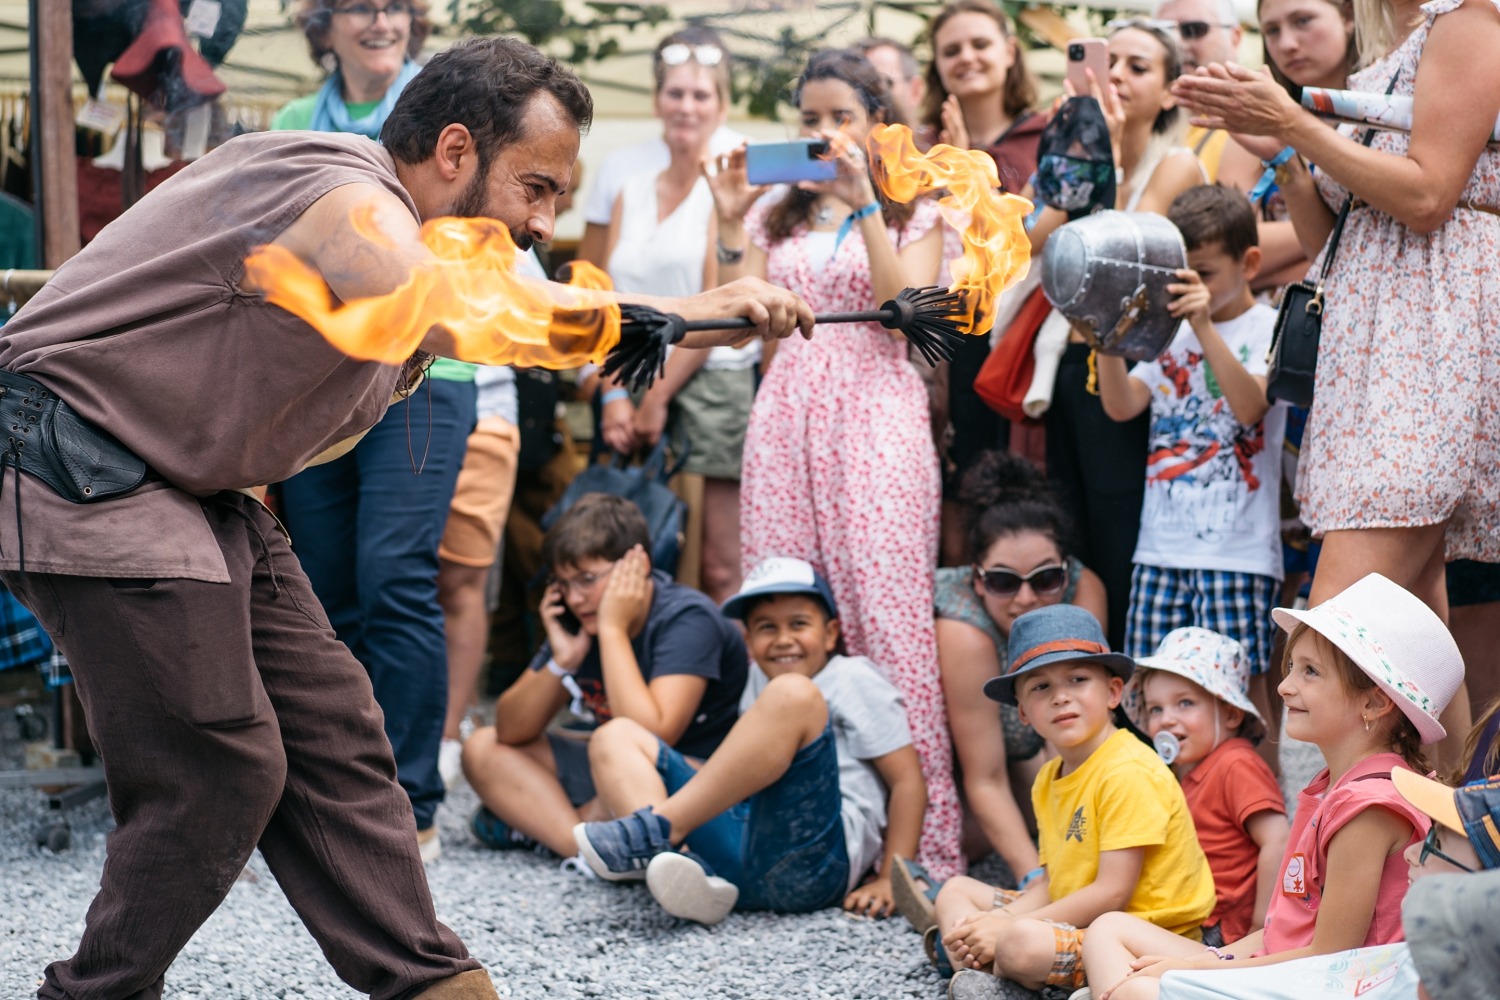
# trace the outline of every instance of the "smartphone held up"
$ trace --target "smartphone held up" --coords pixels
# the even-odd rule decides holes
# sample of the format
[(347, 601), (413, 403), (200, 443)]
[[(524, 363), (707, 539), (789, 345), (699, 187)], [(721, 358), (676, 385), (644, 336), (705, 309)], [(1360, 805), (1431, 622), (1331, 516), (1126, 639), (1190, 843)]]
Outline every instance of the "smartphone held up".
[(830, 143), (823, 139), (799, 139), (780, 143), (751, 143), (746, 148), (746, 170), (748, 182), (753, 185), (787, 184), (808, 181), (814, 182), (829, 181), (837, 178), (838, 164), (830, 155)]
[[(1109, 82), (1109, 62), (1108, 43), (1102, 38), (1074, 38), (1068, 42), (1066, 50), (1067, 59), (1066, 78), (1075, 95), (1087, 95), (1092, 93), (1094, 82), (1102, 89), (1107, 87)], [(1089, 78), (1089, 70), (1093, 76), (1093, 84)]]

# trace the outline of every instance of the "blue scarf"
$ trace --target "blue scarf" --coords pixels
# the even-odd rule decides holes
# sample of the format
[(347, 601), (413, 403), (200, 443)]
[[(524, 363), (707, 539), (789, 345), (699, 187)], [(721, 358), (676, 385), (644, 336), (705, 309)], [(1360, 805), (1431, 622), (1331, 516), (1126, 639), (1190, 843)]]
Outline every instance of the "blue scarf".
[(420, 72), (421, 66), (408, 59), (379, 104), (361, 119), (351, 119), (342, 96), (342, 76), (339, 70), (331, 74), (318, 93), (310, 127), (312, 131), (355, 133), (377, 140), (382, 127), (403, 89)]

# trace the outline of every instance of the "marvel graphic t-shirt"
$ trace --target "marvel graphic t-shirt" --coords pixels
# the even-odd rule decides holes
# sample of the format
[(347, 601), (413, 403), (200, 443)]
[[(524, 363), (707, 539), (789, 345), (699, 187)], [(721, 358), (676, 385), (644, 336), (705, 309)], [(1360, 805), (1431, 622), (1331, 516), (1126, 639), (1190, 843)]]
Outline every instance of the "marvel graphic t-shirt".
[[(1274, 403), (1260, 422), (1248, 428), (1238, 422), (1189, 323), (1184, 322), (1167, 350), (1156, 361), (1138, 363), (1129, 373), (1152, 391), (1146, 490), (1134, 563), (1164, 568), (1235, 571), (1282, 579), (1279, 511), (1281, 460), (1286, 417), (1284, 405)], [(1214, 325), (1238, 360), (1252, 374), (1265, 376), (1276, 313), (1258, 303), (1237, 318)]]

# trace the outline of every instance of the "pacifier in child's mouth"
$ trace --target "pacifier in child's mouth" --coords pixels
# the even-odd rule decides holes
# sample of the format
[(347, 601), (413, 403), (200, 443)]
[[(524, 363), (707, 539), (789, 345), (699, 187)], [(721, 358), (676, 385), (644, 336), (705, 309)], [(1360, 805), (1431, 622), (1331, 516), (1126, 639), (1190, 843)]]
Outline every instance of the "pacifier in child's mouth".
[(1180, 751), (1180, 741), (1175, 735), (1163, 729), (1154, 736), (1153, 743), (1157, 753), (1165, 764), (1170, 765), (1177, 759)]

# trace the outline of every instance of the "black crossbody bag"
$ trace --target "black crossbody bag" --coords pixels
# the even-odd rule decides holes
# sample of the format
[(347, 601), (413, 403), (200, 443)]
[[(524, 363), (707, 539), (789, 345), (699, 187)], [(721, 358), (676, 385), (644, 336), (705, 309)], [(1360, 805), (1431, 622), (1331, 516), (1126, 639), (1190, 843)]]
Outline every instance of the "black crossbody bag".
[[(1324, 284), (1329, 275), (1354, 198), (1350, 193), (1340, 210), (1330, 237), (1321, 272), (1315, 282), (1306, 279), (1288, 285), (1284, 290), (1278, 312), (1268, 359), (1267, 396), (1270, 401), (1283, 401), (1295, 406), (1308, 407), (1312, 403), (1324, 305)], [(1373, 140), (1377, 130), (1369, 129), (1362, 144), (1368, 147)], [(1387, 88), (1386, 94), (1392, 93), (1400, 71)]]

